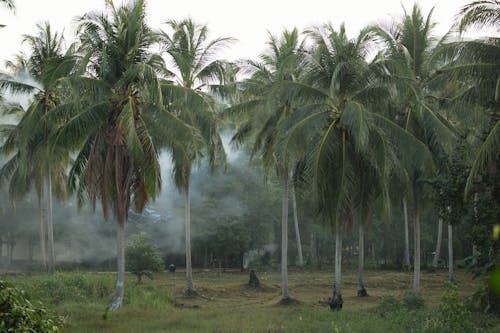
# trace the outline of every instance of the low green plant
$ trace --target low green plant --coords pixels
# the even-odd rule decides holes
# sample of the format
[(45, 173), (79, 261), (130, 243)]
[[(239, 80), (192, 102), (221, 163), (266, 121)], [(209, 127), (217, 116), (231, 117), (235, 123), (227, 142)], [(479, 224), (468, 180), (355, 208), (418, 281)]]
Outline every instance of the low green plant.
[(141, 231), (141, 232), (133, 236), (132, 240), (127, 246), (125, 252), (127, 270), (137, 276), (137, 282), (142, 283), (142, 277), (145, 276), (152, 278), (152, 272), (157, 272), (162, 270), (164, 265), (163, 261), (161, 257), (159, 248), (155, 245), (146, 232)]
[(422, 309), (424, 306), (424, 300), (422, 296), (420, 294), (412, 292), (409, 292), (404, 295), (403, 300), (403, 306), (409, 310), (413, 310)]
[(424, 332), (429, 333), (460, 333), (473, 332), (477, 331), (473, 322), (472, 321), (472, 313), (467, 308), (463, 300), (459, 298), (457, 287), (453, 283), (447, 282), (445, 291), (442, 296), (441, 303), (435, 315), (428, 319), (426, 321), (424, 325)]
[(10, 283), (0, 280), (0, 332), (35, 332), (40, 333), (57, 332), (61, 332), (63, 321), (61, 317), (50, 314), (41, 304), (35, 305), (29, 300), (25, 292), (15, 287)]

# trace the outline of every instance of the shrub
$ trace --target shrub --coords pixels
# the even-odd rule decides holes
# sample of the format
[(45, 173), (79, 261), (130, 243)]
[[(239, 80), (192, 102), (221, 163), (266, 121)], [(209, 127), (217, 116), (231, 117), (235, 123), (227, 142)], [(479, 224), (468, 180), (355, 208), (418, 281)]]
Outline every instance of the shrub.
[(457, 287), (448, 281), (445, 291), (442, 296), (441, 303), (435, 316), (432, 317), (427, 320), (424, 325), (424, 332), (433, 333), (433, 332), (440, 333), (451, 333), (472, 332), (476, 331), (472, 322), (471, 312), (467, 308), (464, 302), (459, 297)]
[(403, 298), (403, 305), (409, 310), (413, 310), (420, 309), (424, 307), (424, 301), (421, 295), (417, 293), (411, 292), (407, 292)]
[(40, 333), (53, 332), (61, 332), (61, 327), (63, 322), (61, 317), (50, 315), (42, 305), (36, 306), (31, 303), (26, 296), (25, 292), (4, 281), (0, 280), (0, 332), (36, 332)]
[(159, 248), (156, 246), (145, 232), (141, 232), (138, 234), (134, 235), (131, 241), (127, 246), (125, 255), (126, 259), (127, 270), (137, 276), (138, 283), (142, 282), (142, 276), (152, 277), (151, 273), (161, 271), (163, 268), (163, 261), (160, 254)]

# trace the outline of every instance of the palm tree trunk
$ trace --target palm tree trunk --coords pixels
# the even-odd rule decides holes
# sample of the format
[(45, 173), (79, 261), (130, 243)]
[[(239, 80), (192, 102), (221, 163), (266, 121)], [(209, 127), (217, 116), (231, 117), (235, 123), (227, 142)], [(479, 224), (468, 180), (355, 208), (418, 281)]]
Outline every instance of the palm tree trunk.
[(302, 249), (300, 233), (298, 222), (297, 207), (295, 191), (295, 187), (292, 182), (291, 191), (292, 203), (293, 209), (293, 213), (295, 232), (297, 244), (298, 256), (298, 265), (303, 268), (304, 263)]
[(186, 288), (185, 292), (188, 296), (196, 293), (194, 288), (192, 272), (191, 251), (190, 223), (190, 208), (189, 175), (185, 175), (185, 186), (185, 241), (186, 263)]
[(419, 291), (420, 281), (420, 211), (417, 203), (415, 203), (415, 207), (414, 228), (415, 248), (414, 261), (414, 267), (413, 288), (413, 292), (417, 293)]
[(357, 295), (360, 297), (364, 297), (368, 295), (364, 286), (363, 278), (364, 270), (364, 225), (360, 222), (359, 229), (359, 245), (358, 266), (358, 286)]
[(115, 294), (111, 303), (109, 307), (111, 311), (119, 309), (122, 305), (124, 296), (125, 262), (125, 222), (122, 223), (118, 222), (117, 225), (117, 274)]
[(410, 258), (409, 251), (410, 253), (409, 246), (409, 233), (408, 216), (407, 205), (407, 201), (405, 196), (403, 196), (403, 206), (404, 220), (405, 236), (404, 255), (403, 266), (404, 268), (409, 270), (410, 266)]
[(48, 273), (53, 274), (55, 270), (55, 251), (54, 246), (53, 227), (53, 223), (52, 200), (52, 188), (51, 173), (49, 169), (48, 173), (47, 184), (47, 222), (48, 244)]
[(282, 199), (282, 237), (281, 260), (281, 288), (282, 292), (281, 301), (288, 301), (290, 297), (288, 293), (288, 282), (287, 261), (288, 239), (288, 180), (288, 173), (284, 170), (283, 175), (282, 183), (283, 188)]
[(340, 224), (337, 219), (335, 227), (335, 277), (333, 289), (333, 296), (329, 307), (333, 310), (340, 310), (342, 307), (342, 302), (343, 304), (341, 293), (341, 271), (342, 249), (342, 234)]
[(432, 267), (437, 270), (440, 254), (442, 240), (442, 236), (443, 222), (442, 218), (439, 218), (438, 221), (438, 232), (437, 239), (436, 248), (433, 259), (432, 263)]
[(46, 251), (45, 234), (45, 230), (43, 216), (43, 186), (42, 188), (38, 195), (38, 202), (39, 224), (39, 235), (40, 251), (41, 259), (44, 269), (47, 269), (47, 255)]
[(450, 282), (456, 284), (456, 281), (454, 277), (454, 273), (453, 254), (453, 229), (451, 224), (448, 224), (448, 275)]

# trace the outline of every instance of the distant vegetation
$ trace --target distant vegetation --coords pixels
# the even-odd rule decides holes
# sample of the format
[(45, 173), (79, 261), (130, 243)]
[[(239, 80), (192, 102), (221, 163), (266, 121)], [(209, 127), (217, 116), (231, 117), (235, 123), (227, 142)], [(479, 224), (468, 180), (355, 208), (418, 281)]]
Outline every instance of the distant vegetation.
[[(500, 314), (500, 50), (499, 35), (467, 40), (463, 35), (472, 30), (484, 33), (500, 25), (500, 1), (474, 1), (459, 10), (455, 24), (446, 36), (434, 36), (432, 11), (424, 14), (417, 3), (392, 22), (364, 27), (356, 37), (348, 36), (345, 25), (322, 24), (300, 31), (293, 28), (271, 36), (259, 57), (231, 62), (220, 58), (219, 51), (235, 41), (230, 37), (210, 37), (209, 28), (190, 19), (167, 21), (163, 28), (147, 25), (145, 0), (133, 0), (118, 6), (107, 0), (105, 11), (84, 13), (76, 22), (76, 39), (68, 45), (61, 34), (52, 30), (49, 22), (37, 25), (37, 34), (23, 36), (29, 52), (6, 62), (6, 72), (0, 74), (1, 109), (3, 118), (1, 126), (0, 211), (0, 270), (46, 270), (52, 277), (40, 280), (46, 292), (61, 293), (61, 303), (71, 294), (113, 296), (106, 312), (127, 305), (126, 270), (140, 278), (173, 263), (186, 268), (184, 295), (203, 299), (203, 280), (196, 282), (193, 267), (224, 273), (225, 269), (268, 271), (280, 267), (280, 304), (301, 304), (300, 295), (289, 282), (289, 265), (308, 270), (322, 268), (334, 272), (321, 300), (333, 310), (345, 308), (353, 299), (342, 290), (355, 282), (358, 297), (370, 297), (376, 291), (365, 268), (401, 269), (412, 273), (411, 292), (403, 300), (385, 299), (381, 306), (417, 311), (420, 329), (428, 332), (471, 331), (472, 310)], [(419, 312), (426, 301), (424, 272), (445, 269), (450, 283), (434, 316)], [(458, 297), (463, 281), (455, 273), (455, 267), (467, 268), (482, 282), (470, 304)], [(116, 269), (116, 283), (90, 275), (61, 276), (54, 273), (65, 266), (80, 269)], [(93, 217), (79, 216), (74, 206), (93, 209), (115, 223), (103, 225)], [(168, 292), (134, 286), (134, 292), (146, 292), (154, 303)], [(20, 105), (6, 98), (14, 93), (25, 97), (28, 103)], [(357, 277), (341, 278), (346, 268), (357, 268)], [(13, 1), (1, 2), (13, 10)], [(16, 251), (24, 251), (23, 260)]]

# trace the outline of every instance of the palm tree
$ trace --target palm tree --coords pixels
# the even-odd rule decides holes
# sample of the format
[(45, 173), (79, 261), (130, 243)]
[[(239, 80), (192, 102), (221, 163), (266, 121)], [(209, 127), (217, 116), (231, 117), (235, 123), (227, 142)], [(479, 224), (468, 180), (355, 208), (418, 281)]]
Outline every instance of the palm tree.
[(173, 170), (176, 187), (185, 194), (185, 236), (186, 258), (186, 294), (191, 295), (196, 294), (193, 282), (191, 258), (190, 211), (190, 180), (193, 164), (201, 159), (206, 151), (209, 164), (212, 170), (218, 162), (225, 163), (225, 154), (219, 132), (214, 99), (208, 94), (211, 86), (224, 80), (226, 71), (230, 66), (225, 62), (216, 58), (216, 53), (233, 41), (233, 38), (224, 37), (208, 40), (208, 26), (197, 24), (190, 19), (180, 21), (171, 20), (166, 22), (172, 33), (162, 32), (161, 37), (162, 49), (168, 57), (172, 69), (171, 74), (172, 82), (163, 84), (162, 89), (167, 97), (165, 101), (170, 112), (177, 116), (194, 129), (201, 137), (197, 145), (191, 140), (183, 145), (171, 148), (171, 153), (174, 166)]
[[(419, 7), (415, 4), (411, 13), (405, 12), (403, 19), (388, 30), (379, 26), (371, 29), (385, 44), (384, 54), (390, 60), (387, 65), (391, 72), (398, 91), (398, 100), (396, 104), (397, 114), (394, 119), (405, 129), (427, 145), (432, 152), (437, 155), (447, 152), (452, 148), (455, 141), (454, 131), (452, 127), (439, 113), (438, 106), (439, 96), (436, 96), (438, 87), (443, 83), (438, 71), (443, 65), (442, 59), (436, 56), (445, 39), (438, 42), (432, 36), (432, 9), (425, 18)], [(415, 171), (412, 166), (408, 164), (409, 193), (413, 198), (414, 205), (413, 209), (414, 219), (415, 243), (413, 291), (418, 292), (420, 284), (420, 221), (422, 186), (422, 180), (431, 170)]]
[[(466, 185), (466, 195), (472, 190), (474, 180), (479, 174), (486, 171), (491, 162), (497, 160), (500, 149), (500, 64), (498, 60), (500, 56), (500, 37), (490, 37), (471, 41), (459, 41), (447, 44), (447, 50), (451, 50), (453, 59), (443, 71), (450, 74), (453, 79), (462, 83), (463, 92), (459, 100), (475, 103), (483, 107), (490, 116), (489, 130), (474, 160)], [(495, 29), (500, 23), (500, 2), (496, 0), (487, 0), (483, 1), (474, 1), (462, 8), (458, 25), (461, 32), (471, 28), (481, 29), (490, 27)]]
[[(307, 32), (313, 43), (307, 58), (307, 70), (309, 74), (306, 83), (292, 83), (287, 85), (287, 91), (303, 101), (305, 106), (285, 123), (287, 136), (291, 136), (300, 129), (307, 128), (309, 133), (318, 133), (309, 150), (307, 159), (319, 205), (324, 221), (334, 228), (336, 245), (335, 254), (335, 278), (331, 308), (338, 309), (342, 308), (341, 281), (342, 234), (353, 222), (353, 210), (360, 205), (367, 205), (368, 200), (362, 199), (362, 179), (368, 177), (371, 171), (365, 173), (364, 169), (369, 168), (376, 176), (372, 178), (382, 190), (382, 197), (387, 198), (387, 179), (393, 158), (399, 158), (417, 163), (415, 151), (419, 151), (422, 161), (427, 161), (428, 153), (424, 145), (381, 114), (389, 99), (383, 59), (377, 58), (369, 63), (365, 60), (371, 43), (370, 35), (363, 30), (357, 39), (352, 40), (347, 37), (343, 24), (337, 32), (331, 25), (311, 29)], [(413, 154), (404, 153), (402, 146)], [(364, 209), (364, 216), (369, 216), (368, 210)]]
[(283, 82), (292, 82), (300, 80), (302, 68), (304, 45), (300, 40), (298, 30), (283, 31), (279, 38), (271, 35), (268, 42), (268, 48), (265, 53), (261, 54), (258, 61), (247, 60), (244, 68), (250, 76), (241, 86), (244, 101), (230, 108), (228, 112), (243, 122), (232, 139), (234, 143), (240, 143), (246, 139), (252, 138), (253, 142), (251, 157), (259, 154), (266, 170), (275, 170), (282, 187), (281, 238), (281, 303), (285, 304), (290, 301), (288, 286), (288, 216), (289, 180), (292, 164), (301, 157), (300, 141), (304, 142), (304, 136), (298, 135), (301, 139), (284, 142), (283, 137), (282, 126), (296, 111), (298, 105), (293, 102), (293, 96), (282, 96)]
[(163, 73), (164, 63), (160, 56), (150, 52), (151, 48), (158, 40), (158, 36), (145, 23), (145, 0), (136, 0), (116, 8), (111, 1), (106, 1), (106, 12), (88, 12), (79, 19), (78, 35), (81, 44), (80, 51), (82, 59), (81, 67), (86, 69), (85, 74), (72, 80), (72, 98), (70, 103), (59, 111), (71, 116), (60, 130), (55, 141), (64, 142), (66, 146), (78, 151), (69, 174), (68, 184), (71, 191), (75, 191), (81, 204), (87, 197), (95, 208), (96, 200), (101, 201), (104, 217), (108, 218), (112, 209), (117, 229), (117, 274), (115, 294), (109, 308), (115, 310), (121, 307), (124, 295), (125, 249), (125, 227), (131, 203), (137, 212), (141, 212), (148, 200), (155, 198), (160, 193), (161, 179), (157, 148), (153, 141), (153, 134), (163, 136), (156, 138), (160, 143), (176, 136), (180, 121), (164, 110), (160, 82), (157, 73)]
[[(0, 0), (0, 5), (7, 7), (9, 10), (14, 11), (15, 9), (15, 4), (14, 0)], [(5, 26), (5, 25), (0, 24), (0, 28), (6, 27)]]
[[(39, 31), (38, 35), (24, 35), (24, 42), (28, 44), (31, 50), (31, 54), (28, 59), (18, 56), (16, 61), (7, 63), (8, 67), (14, 71), (15, 75), (1, 75), (0, 80), (0, 89), (8, 89), (14, 92), (34, 94), (33, 100), (23, 115), (17, 126), (10, 128), (6, 141), (3, 146), (3, 152), (7, 155), (13, 154), (11, 158), (2, 168), (0, 172), (3, 178), (11, 178), (10, 192), (12, 196), (24, 196), (30, 188), (33, 178), (38, 198), (39, 210), (41, 258), (45, 258), (45, 236), (41, 205), (45, 181), (47, 188), (47, 225), (49, 260), (48, 265), (49, 273), (53, 274), (55, 265), (52, 212), (52, 197), (54, 193), (60, 198), (65, 198), (64, 173), (69, 161), (69, 153), (64, 147), (51, 145), (50, 140), (60, 122), (55, 118), (48, 120), (47, 115), (61, 105), (65, 89), (64, 81), (74, 68), (75, 60), (70, 51), (64, 54), (62, 49), (63, 37), (57, 33), (53, 34), (49, 23), (43, 25), (37, 25)], [(29, 75), (35, 83), (28, 83), (17, 78), (16, 75)], [(11, 112), (18, 112), (22, 109), (15, 105)]]

